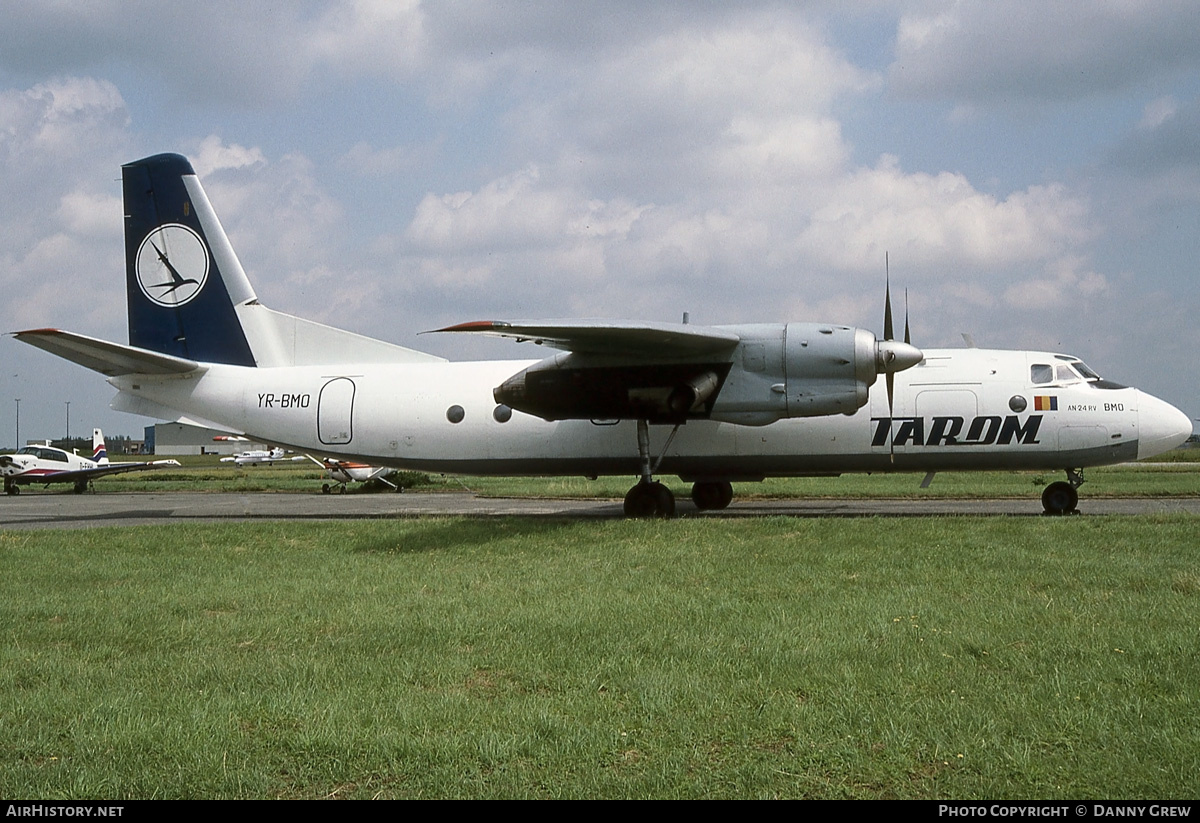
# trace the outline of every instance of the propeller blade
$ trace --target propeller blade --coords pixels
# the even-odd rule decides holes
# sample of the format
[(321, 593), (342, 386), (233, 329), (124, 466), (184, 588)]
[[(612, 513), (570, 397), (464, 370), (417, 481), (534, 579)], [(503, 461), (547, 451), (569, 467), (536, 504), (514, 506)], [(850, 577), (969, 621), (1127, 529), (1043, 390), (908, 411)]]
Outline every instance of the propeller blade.
[(911, 345), (911, 339), (909, 323), (908, 296), (908, 292), (906, 287), (905, 292), (905, 321), (904, 342)]
[[(892, 311), (890, 296), (890, 271), (889, 254), (885, 250), (885, 302), (884, 339), (891, 342), (894, 338), (894, 333)], [(888, 367), (885, 377), (887, 393), (889, 422), (889, 459), (894, 464), (894, 428), (892, 420), (894, 416), (894, 370)], [(887, 361), (889, 367), (894, 359), (894, 353), (889, 351)]]
[(886, 381), (888, 400), (889, 424), (889, 451), (890, 461), (894, 464), (894, 423), (893, 419), (894, 399), (894, 372), (890, 371), (886, 375)]
[(890, 272), (887, 271), (888, 267), (888, 257), (885, 251), (885, 307), (884, 330), (884, 339), (890, 341), (894, 339), (891, 300), (890, 299)]

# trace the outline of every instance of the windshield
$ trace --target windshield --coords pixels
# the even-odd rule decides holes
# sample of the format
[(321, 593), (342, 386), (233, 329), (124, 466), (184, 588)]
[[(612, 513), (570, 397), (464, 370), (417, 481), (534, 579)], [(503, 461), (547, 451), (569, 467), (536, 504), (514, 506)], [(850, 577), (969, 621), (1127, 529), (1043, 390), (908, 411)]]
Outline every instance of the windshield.
[(1075, 370), (1079, 372), (1088, 382), (1101, 380), (1099, 375), (1095, 371), (1091, 369), (1084, 363), (1082, 361), (1076, 360), (1071, 363)]
[(1083, 362), (1077, 359), (1057, 356), (1060, 360), (1067, 361), (1056, 364), (1039, 363), (1030, 365), (1030, 379), (1033, 384), (1039, 385), (1052, 383), (1063, 384), (1076, 383), (1084, 381), (1091, 383), (1099, 383), (1103, 382), (1100, 376)]

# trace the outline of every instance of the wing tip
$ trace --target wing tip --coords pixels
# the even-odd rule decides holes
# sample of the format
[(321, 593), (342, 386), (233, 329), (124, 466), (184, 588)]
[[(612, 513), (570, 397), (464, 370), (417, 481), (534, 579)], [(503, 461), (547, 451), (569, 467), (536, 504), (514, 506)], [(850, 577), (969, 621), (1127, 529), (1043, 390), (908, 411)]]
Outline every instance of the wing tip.
[(40, 328), (38, 329), (31, 329), (9, 332), (9, 334), (18, 339), (22, 336), (40, 336), (59, 335), (63, 333), (62, 329), (54, 328)]
[(470, 321), (440, 328), (421, 332), (421, 334), (431, 333), (454, 332), (484, 332), (501, 330), (509, 328), (511, 324), (503, 321), (491, 321), (481, 320), (479, 321)]

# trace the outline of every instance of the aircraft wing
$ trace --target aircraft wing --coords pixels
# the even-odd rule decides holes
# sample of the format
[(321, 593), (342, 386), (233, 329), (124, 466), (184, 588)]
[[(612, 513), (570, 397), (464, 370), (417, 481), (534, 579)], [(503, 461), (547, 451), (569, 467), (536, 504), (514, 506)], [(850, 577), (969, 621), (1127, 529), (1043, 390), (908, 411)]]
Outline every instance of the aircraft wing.
[(165, 459), (148, 462), (126, 462), (110, 463), (98, 466), (94, 468), (48, 473), (40, 476), (37, 481), (52, 482), (74, 482), (94, 479), (104, 476), (136, 471), (157, 469), (180, 466), (179, 460)]
[(507, 338), (582, 354), (627, 356), (639, 359), (654, 360), (667, 356), (690, 356), (712, 354), (732, 349), (741, 340), (737, 334), (721, 329), (695, 325), (648, 322), (567, 319), (540, 321), (474, 321), (433, 330), (437, 332), (466, 332)]
[(16, 339), (110, 377), (128, 374), (185, 374), (204, 367), (195, 361), (125, 345), (113, 343), (83, 335), (56, 329), (37, 329), (12, 333)]
[(743, 338), (729, 329), (682, 324), (584, 319), (536, 321), (477, 321), (451, 326), (437, 331), (484, 334), (539, 344), (570, 353), (553, 356), (510, 377), (492, 391), (497, 403), (548, 419), (646, 419), (657, 422), (680, 422), (689, 417), (707, 417), (733, 363), (734, 353)]

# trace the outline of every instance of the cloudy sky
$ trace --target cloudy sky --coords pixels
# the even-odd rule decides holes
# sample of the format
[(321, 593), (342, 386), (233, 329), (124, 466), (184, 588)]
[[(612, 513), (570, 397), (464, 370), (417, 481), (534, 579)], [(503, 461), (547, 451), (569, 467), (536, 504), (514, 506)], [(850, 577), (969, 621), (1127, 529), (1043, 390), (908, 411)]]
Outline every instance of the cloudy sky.
[[(471, 319), (599, 316), (704, 323), (817, 320), (881, 329), (885, 251), (896, 290), (907, 289), (916, 344), (960, 347), (964, 331), (986, 348), (1049, 348), (1079, 355), (1104, 376), (1147, 389), (1200, 418), (1200, 368), (1195, 321), (1200, 312), (1200, 7), (1194, 0), (985, 0), (753, 2), (324, 2), (179, 4), (134, 0), (87, 3), (6, 0), (0, 10), (0, 265), (6, 331), (50, 325), (125, 341), (120, 164), (172, 150), (191, 157), (262, 301), (272, 307), (456, 359), (531, 356), (510, 342), (415, 335), (422, 330)], [(22, 438), (62, 436), (68, 400), (73, 434), (94, 426), (138, 437), (146, 420), (108, 410), (113, 391), (98, 376), (4, 337), (0, 342), (0, 444), (12, 443), (19, 396)]]

